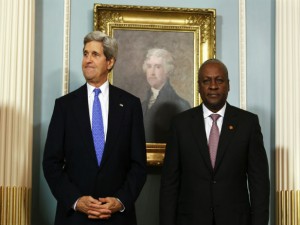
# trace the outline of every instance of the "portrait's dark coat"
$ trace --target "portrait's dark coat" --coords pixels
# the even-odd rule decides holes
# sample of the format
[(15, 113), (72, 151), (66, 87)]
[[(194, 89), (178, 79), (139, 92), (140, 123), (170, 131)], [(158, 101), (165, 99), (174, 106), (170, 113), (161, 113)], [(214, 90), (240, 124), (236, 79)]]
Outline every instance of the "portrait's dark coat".
[(170, 122), (174, 116), (181, 112), (190, 108), (190, 104), (184, 99), (179, 96), (168, 81), (161, 89), (157, 98), (154, 104), (153, 104), (149, 110), (148, 107), (149, 101), (152, 94), (151, 89), (148, 92), (147, 98), (142, 104), (144, 118), (144, 122), (146, 138), (146, 142), (157, 143), (165, 143), (167, 138), (168, 133), (170, 124)]

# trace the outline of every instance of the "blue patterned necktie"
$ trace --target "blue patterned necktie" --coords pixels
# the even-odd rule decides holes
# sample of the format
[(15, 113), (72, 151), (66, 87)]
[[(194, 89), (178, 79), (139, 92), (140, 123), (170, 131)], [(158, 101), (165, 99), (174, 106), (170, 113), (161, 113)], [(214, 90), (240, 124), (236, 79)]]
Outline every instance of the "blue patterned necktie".
[(97, 88), (95, 89), (94, 90), (95, 94), (94, 99), (92, 114), (92, 130), (94, 145), (96, 153), (98, 164), (99, 165), (100, 165), (103, 153), (105, 143), (104, 130), (102, 114), (101, 106), (98, 95), (101, 93), (101, 90)]

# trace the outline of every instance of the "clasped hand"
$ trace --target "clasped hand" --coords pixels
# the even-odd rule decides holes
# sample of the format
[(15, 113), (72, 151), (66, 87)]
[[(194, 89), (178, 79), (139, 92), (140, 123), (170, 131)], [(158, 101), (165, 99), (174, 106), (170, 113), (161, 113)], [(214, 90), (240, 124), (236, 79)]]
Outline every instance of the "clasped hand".
[(90, 196), (84, 196), (80, 198), (79, 199), (76, 206), (76, 211), (79, 211), (84, 213), (88, 215), (88, 218), (93, 219), (109, 219), (113, 213), (120, 211), (122, 209), (122, 205), (121, 204), (117, 199), (113, 197), (109, 197), (96, 199)]

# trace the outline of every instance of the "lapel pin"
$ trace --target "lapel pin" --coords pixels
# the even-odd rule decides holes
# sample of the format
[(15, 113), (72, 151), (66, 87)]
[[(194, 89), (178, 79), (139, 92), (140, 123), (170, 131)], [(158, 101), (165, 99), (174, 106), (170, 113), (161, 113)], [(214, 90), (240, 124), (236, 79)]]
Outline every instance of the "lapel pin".
[(123, 104), (121, 103), (120, 102), (119, 106), (123, 107)]
[(235, 128), (231, 125), (229, 125), (229, 130), (233, 130)]

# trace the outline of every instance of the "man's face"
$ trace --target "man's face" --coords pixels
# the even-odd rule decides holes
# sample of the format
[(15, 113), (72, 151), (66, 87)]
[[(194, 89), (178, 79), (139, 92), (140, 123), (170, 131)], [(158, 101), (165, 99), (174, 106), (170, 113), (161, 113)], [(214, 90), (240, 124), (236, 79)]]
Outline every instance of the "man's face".
[(150, 86), (156, 89), (160, 90), (166, 82), (168, 78), (168, 75), (165, 70), (163, 64), (163, 60), (161, 57), (151, 56), (146, 62), (146, 72), (147, 80)]
[(88, 83), (94, 86), (98, 87), (104, 83), (107, 79), (109, 69), (113, 66), (115, 59), (107, 60), (103, 52), (103, 45), (101, 42), (93, 41), (92, 41), (85, 44), (83, 51), (82, 68), (82, 70), (85, 78)]
[(226, 73), (222, 64), (216, 63), (211, 63), (204, 65), (201, 70), (199, 76), (199, 92), (201, 96), (203, 102), (207, 108), (213, 112), (217, 112), (223, 107), (226, 102), (229, 90), (230, 90), (228, 77)]

